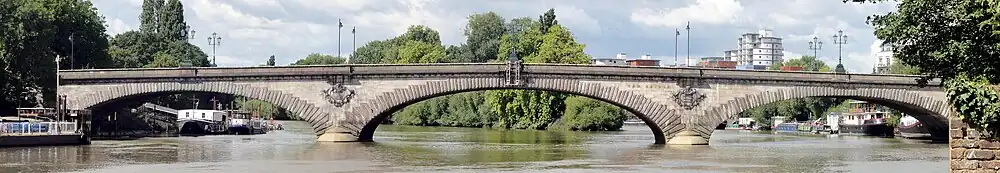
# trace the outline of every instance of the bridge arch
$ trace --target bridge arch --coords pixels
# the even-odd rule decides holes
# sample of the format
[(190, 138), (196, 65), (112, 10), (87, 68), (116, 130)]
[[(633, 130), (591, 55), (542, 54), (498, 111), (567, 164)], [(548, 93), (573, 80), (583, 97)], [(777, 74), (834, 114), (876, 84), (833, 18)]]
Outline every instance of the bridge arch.
[(265, 101), (293, 112), (299, 117), (311, 124), (316, 134), (319, 135), (326, 131), (329, 126), (329, 120), (328, 111), (289, 94), (263, 87), (254, 86), (250, 84), (246, 84), (226, 82), (184, 83), (171, 82), (169, 83), (132, 83), (112, 86), (81, 96), (74, 102), (68, 104), (72, 104), (79, 108), (90, 109), (111, 103), (137, 97), (155, 95), (194, 92), (217, 93), (237, 95)]
[(520, 89), (550, 91), (573, 94), (606, 102), (617, 106), (635, 114), (647, 124), (655, 136), (655, 143), (662, 144), (675, 134), (684, 128), (678, 115), (667, 106), (653, 101), (639, 94), (596, 83), (581, 82), (575, 79), (556, 79), (548, 78), (532, 79), (516, 86), (506, 85), (502, 79), (493, 77), (494, 78), (475, 78), (445, 79), (412, 86), (376, 95), (372, 101), (358, 105), (346, 113), (346, 119), (337, 124), (348, 129), (357, 136), (359, 141), (371, 141), (374, 133), (379, 124), (393, 113), (407, 106), (430, 98), (464, 92), (475, 91), (507, 89)]
[(706, 138), (710, 137), (716, 126), (727, 120), (737, 118), (738, 114), (752, 108), (779, 101), (799, 98), (814, 97), (839, 98), (866, 101), (895, 109), (912, 116), (928, 126), (934, 136), (947, 134), (947, 117), (951, 112), (951, 107), (946, 101), (924, 94), (919, 91), (909, 91), (905, 89), (875, 88), (857, 88), (809, 87), (801, 86), (761, 92), (741, 96), (722, 104), (707, 109), (701, 114), (710, 118), (702, 119), (695, 131)]

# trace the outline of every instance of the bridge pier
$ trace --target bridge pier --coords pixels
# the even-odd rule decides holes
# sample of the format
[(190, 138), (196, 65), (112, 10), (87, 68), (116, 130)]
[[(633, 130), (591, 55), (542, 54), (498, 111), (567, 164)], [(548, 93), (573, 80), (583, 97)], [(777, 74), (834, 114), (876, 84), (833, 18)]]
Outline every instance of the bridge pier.
[(699, 135), (696, 133), (692, 131), (688, 130), (683, 130), (677, 134), (666, 143), (669, 145), (708, 145), (709, 143), (708, 139)]
[(355, 136), (349, 133), (343, 132), (326, 132), (318, 137), (316, 141), (323, 142), (359, 142), (358, 137)]

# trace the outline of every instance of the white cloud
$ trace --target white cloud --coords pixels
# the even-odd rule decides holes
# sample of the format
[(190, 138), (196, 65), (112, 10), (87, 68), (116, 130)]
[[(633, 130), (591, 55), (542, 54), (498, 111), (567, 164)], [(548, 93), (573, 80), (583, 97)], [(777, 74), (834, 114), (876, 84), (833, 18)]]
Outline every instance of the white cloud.
[(742, 14), (743, 8), (739, 1), (731, 0), (697, 0), (696, 4), (692, 4), (682, 8), (660, 8), (656, 9), (652, 8), (641, 8), (632, 13), (630, 17), (631, 21), (638, 24), (657, 27), (681, 27), (686, 26), (687, 22), (705, 24), (725, 24), (733, 22)]
[(111, 18), (113, 19), (109, 20), (108, 19), (107, 26), (108, 24), (106, 33), (110, 35), (114, 35), (128, 31), (133, 30), (133, 27), (130, 26), (120, 19), (116, 18)]

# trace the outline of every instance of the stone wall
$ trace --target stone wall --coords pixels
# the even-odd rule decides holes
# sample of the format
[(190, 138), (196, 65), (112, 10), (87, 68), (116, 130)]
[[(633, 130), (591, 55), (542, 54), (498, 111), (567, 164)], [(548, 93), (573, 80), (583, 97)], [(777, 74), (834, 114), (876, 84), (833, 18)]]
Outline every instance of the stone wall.
[(986, 140), (980, 138), (980, 133), (966, 124), (956, 117), (952, 117), (950, 121), (950, 164), (951, 172), (956, 173), (995, 173), (1000, 172), (1000, 141)]

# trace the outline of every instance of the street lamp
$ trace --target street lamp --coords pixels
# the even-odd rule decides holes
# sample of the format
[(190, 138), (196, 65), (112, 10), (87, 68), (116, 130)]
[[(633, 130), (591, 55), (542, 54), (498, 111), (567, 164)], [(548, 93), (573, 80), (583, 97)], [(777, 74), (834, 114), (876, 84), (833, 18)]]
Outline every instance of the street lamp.
[(846, 71), (842, 63), (842, 45), (847, 44), (848, 35), (847, 37), (842, 30), (839, 30), (837, 34), (833, 35), (833, 44), (837, 44), (838, 46), (838, 64), (836, 68), (836, 72), (841, 73), (845, 73)]
[(188, 25), (184, 25), (183, 28), (183, 29), (180, 34), (182, 39), (191, 40), (193, 40), (195, 37), (195, 30), (191, 29), (192, 28)]
[(70, 54), (70, 59), (71, 63), (69, 69), (73, 69), (73, 68), (75, 64), (75, 56), (74, 58), (75, 52), (75, 44), (74, 37), (75, 37), (73, 32), (71, 32), (69, 37), (68, 40), (69, 40), (71, 49)]
[(208, 38), (209, 45), (212, 47), (212, 66), (217, 66), (216, 61), (216, 47), (220, 45), (221, 43), (222, 38), (218, 36), (217, 37), (217, 33), (213, 32), (211, 36), (209, 37)]
[(814, 35), (813, 41), (808, 42), (809, 44), (809, 49), (813, 51), (814, 53), (814, 58), (817, 58), (818, 60), (818, 50), (821, 50), (823, 42), (821, 41), (819, 41), (818, 37), (815, 37)]

